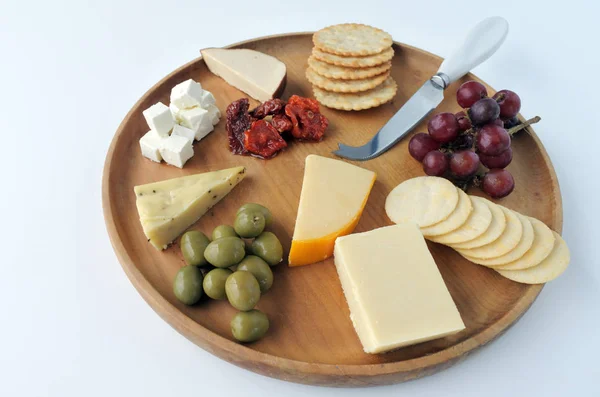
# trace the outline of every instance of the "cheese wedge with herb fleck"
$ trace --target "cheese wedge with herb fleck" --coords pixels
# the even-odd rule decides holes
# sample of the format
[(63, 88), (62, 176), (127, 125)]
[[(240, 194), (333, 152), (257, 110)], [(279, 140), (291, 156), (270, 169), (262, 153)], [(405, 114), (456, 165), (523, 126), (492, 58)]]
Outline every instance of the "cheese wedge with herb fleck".
[(143, 230), (150, 243), (159, 250), (163, 250), (174, 240), (231, 191), (245, 176), (245, 167), (235, 167), (229, 169), (192, 175), (137, 186), (133, 187), (136, 195), (136, 204)]

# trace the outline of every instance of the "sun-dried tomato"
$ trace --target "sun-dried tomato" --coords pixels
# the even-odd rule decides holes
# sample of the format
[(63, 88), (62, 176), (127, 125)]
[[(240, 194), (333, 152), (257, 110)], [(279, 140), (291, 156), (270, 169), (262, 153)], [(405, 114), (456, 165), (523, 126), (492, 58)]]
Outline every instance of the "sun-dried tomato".
[(273, 98), (275, 99), (270, 99), (257, 106), (257, 107), (250, 112), (251, 116), (255, 118), (260, 119), (270, 115), (275, 115), (281, 113), (283, 113), (286, 102), (282, 100), (277, 98)]
[(287, 144), (275, 128), (271, 124), (264, 120), (257, 120), (252, 123), (251, 128), (244, 133), (244, 147), (250, 152), (266, 159), (273, 157), (281, 150), (288, 146)]
[(244, 132), (249, 129), (253, 120), (248, 112), (249, 106), (249, 100), (246, 98), (242, 98), (231, 103), (226, 110), (226, 118), (227, 116), (226, 128), (228, 135), (228, 139), (230, 151), (235, 154), (248, 154), (248, 152), (244, 146)]
[(282, 133), (287, 132), (292, 130), (293, 126), (291, 120), (284, 114), (277, 114), (272, 117), (271, 123), (279, 133)]
[(291, 131), (294, 138), (303, 140), (318, 141), (323, 140), (324, 132), (328, 125), (328, 120), (319, 111), (319, 106), (317, 101), (313, 99), (300, 97), (294, 94), (289, 100), (285, 108), (285, 114), (290, 118), (293, 127)]

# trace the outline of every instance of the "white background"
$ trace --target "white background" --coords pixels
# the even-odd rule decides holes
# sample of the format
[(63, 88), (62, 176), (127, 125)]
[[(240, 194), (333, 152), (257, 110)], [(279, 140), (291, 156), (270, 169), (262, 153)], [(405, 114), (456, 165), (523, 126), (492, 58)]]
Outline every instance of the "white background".
[(572, 251), (571, 268), (561, 277), (547, 286), (529, 312), (507, 334), (458, 365), (436, 375), (400, 385), (344, 391), (350, 395), (409, 396), (600, 396), (600, 296), (598, 152), (600, 129), (597, 90), (600, 61), (597, 41), (600, 36), (597, 3), (529, 1), (330, 1), (127, 1), (105, 0), (89, 6), (83, 1), (0, 1), (0, 6), (0, 151), (3, 163), (1, 192), (3, 252), (1, 256), (0, 396), (181, 396), (241, 392), (248, 396), (265, 394), (331, 396), (343, 391), (292, 384), (256, 375), (215, 358), (181, 336), (157, 316), (132, 287), (116, 260), (105, 230), (101, 205), (101, 174), (106, 151), (118, 124), (138, 98), (163, 76), (197, 56), (199, 48), (224, 45), (254, 37), (285, 32), (316, 30), (331, 24), (352, 21), (368, 23), (389, 31), (395, 39), (446, 56), (471, 25), (487, 15), (503, 15), (511, 22), (511, 33), (497, 54), (474, 72), (495, 87), (517, 90), (523, 100), (522, 112), (527, 118), (539, 114), (544, 120), (535, 127), (552, 159), (561, 185), (564, 203), (564, 235)]

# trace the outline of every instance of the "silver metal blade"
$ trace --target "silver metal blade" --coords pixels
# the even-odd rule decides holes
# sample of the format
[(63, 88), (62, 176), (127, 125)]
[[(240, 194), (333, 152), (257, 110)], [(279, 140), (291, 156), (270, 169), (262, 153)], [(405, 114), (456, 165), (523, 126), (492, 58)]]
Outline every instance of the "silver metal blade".
[(443, 88), (430, 80), (428, 80), (396, 113), (369, 142), (362, 146), (356, 147), (346, 145), (339, 143), (339, 150), (332, 152), (341, 157), (349, 159), (362, 161), (374, 158), (385, 152), (405, 136), (433, 110), (440, 104), (443, 99)]

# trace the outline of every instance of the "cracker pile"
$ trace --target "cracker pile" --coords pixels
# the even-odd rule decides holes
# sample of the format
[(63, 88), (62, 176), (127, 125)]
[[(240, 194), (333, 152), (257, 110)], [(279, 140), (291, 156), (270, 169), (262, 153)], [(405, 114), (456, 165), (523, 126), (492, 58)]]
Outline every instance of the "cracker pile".
[(308, 68), (306, 72), (306, 77), (313, 86), (315, 98), (324, 106), (342, 110), (361, 110), (376, 107), (392, 100), (398, 88), (390, 73), (392, 63), (391, 60), (394, 54), (392, 37), (388, 33), (367, 25), (350, 23), (330, 26), (315, 33), (313, 37), (314, 48), (308, 60)]

